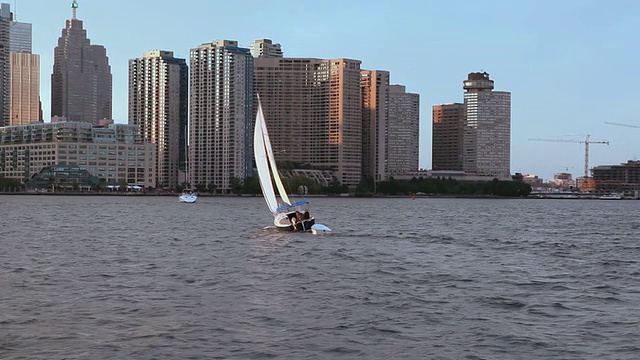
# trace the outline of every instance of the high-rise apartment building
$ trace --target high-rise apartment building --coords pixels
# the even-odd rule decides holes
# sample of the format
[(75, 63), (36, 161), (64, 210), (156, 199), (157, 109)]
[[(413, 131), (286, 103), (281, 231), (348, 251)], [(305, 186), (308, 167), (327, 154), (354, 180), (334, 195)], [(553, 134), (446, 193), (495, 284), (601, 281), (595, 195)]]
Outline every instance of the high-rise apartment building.
[(432, 133), (432, 170), (441, 171), (445, 170), (450, 171), (463, 171), (463, 145), (464, 113), (464, 104), (460, 103), (449, 103), (447, 104), (436, 105), (432, 107), (432, 118), (433, 122)]
[(251, 44), (249, 48), (251, 53), (254, 58), (275, 57), (283, 58), (283, 54), (280, 44), (275, 44), (269, 39), (257, 39)]
[(189, 151), (188, 179), (192, 186), (201, 185), (214, 185), (218, 192), (227, 193), (231, 191), (234, 182), (241, 181), (252, 174), (253, 160), (252, 142), (254, 117), (253, 98), (253, 58), (249, 49), (239, 47), (237, 41), (219, 40), (203, 44), (190, 50), (190, 60)]
[(1, 3), (0, 6), (0, 97), (0, 126), (7, 126), (10, 122), (10, 40), (10, 26), (11, 20), (10, 5), (6, 3)]
[(342, 185), (358, 185), (362, 175), (362, 98), (360, 61), (348, 59), (282, 58), (255, 58), (254, 80), (255, 90), (260, 96), (276, 161), (289, 161), (308, 164), (316, 168), (331, 169)]
[(188, 109), (188, 68), (185, 59), (175, 58), (173, 52), (160, 50), (144, 52), (143, 57), (129, 60), (129, 124), (137, 126), (139, 133), (143, 140), (156, 145), (156, 187), (165, 188), (174, 188), (179, 185), (178, 174), (179, 170), (184, 170), (186, 158), (186, 144)]
[(463, 87), (466, 91), (464, 95), (465, 117), (463, 140), (463, 169), (466, 173), (484, 176), (491, 176), (501, 179), (510, 179), (510, 128), (511, 92), (493, 91), (494, 83), (486, 72), (468, 73), (468, 79), (463, 82)]
[(417, 171), (419, 166), (419, 94), (406, 92), (405, 86), (401, 85), (389, 85), (389, 94), (388, 143), (387, 168), (387, 172), (390, 176), (399, 175), (403, 175)]
[(74, 0), (72, 4), (72, 18), (66, 21), (66, 27), (62, 30), (62, 34), (54, 51), (54, 63), (51, 81), (51, 117), (63, 117), (68, 121), (84, 121), (96, 124), (100, 119), (112, 119), (112, 80), (111, 71), (105, 47), (98, 45), (92, 45), (83, 27), (83, 22), (76, 18), (77, 2)]
[(389, 87), (390, 75), (388, 71), (374, 70), (361, 70), (362, 105), (362, 175), (378, 181), (385, 180), (387, 175), (388, 130), (389, 104)]
[(15, 21), (13, 14), (10, 14), (11, 19), (10, 26), (10, 40), (9, 44), (10, 54), (10, 74), (9, 78), (10, 106), (10, 112), (9, 125), (22, 125), (31, 123), (42, 122), (39, 90), (40, 92), (40, 56), (36, 54), (31, 54), (32, 46), (32, 24)]

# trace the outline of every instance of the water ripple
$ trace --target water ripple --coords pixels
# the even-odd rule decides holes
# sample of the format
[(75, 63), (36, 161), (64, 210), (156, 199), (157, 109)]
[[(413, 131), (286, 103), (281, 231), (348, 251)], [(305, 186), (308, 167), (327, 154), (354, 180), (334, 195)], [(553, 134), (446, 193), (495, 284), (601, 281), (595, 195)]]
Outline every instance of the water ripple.
[(637, 359), (639, 319), (636, 306), (640, 301), (640, 246), (636, 243), (640, 220), (637, 202), (493, 200), (477, 199), (312, 199), (317, 219), (336, 230), (323, 236), (281, 232), (266, 227), (271, 219), (261, 198), (207, 198), (189, 207), (168, 197), (126, 197), (0, 196), (5, 212), (0, 220), (0, 359), (358, 359)]

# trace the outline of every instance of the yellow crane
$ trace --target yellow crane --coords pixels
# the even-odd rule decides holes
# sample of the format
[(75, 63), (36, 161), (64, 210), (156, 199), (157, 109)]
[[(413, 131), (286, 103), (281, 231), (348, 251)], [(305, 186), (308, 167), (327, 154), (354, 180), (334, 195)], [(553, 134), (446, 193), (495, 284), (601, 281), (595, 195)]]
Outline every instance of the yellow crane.
[(586, 135), (586, 139), (582, 141), (583, 140), (571, 140), (559, 139), (555, 139), (533, 138), (528, 141), (541, 141), (558, 142), (581, 143), (585, 143), (585, 154), (584, 173), (584, 177), (588, 179), (589, 163), (589, 144), (604, 144), (609, 145), (609, 141), (593, 141), (589, 140), (590, 135)]

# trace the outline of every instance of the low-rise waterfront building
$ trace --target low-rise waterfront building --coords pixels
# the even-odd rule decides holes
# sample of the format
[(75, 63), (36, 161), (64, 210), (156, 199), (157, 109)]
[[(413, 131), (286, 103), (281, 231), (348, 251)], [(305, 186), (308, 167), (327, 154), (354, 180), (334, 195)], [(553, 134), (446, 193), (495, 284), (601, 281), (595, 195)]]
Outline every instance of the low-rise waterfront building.
[(498, 178), (496, 176), (486, 175), (482, 175), (471, 173), (467, 173), (463, 171), (445, 170), (421, 170), (416, 171), (394, 176), (391, 176), (397, 180), (410, 180), (413, 178), (419, 179), (420, 178), (432, 178), (451, 179), (459, 181), (485, 182), (489, 182), (495, 179), (502, 180), (510, 180), (512, 179)]
[(111, 124), (101, 127), (82, 122), (54, 122), (12, 126), (0, 128), (0, 175), (25, 182), (46, 167), (54, 165), (76, 165), (106, 183), (120, 183), (124, 181), (131, 185), (150, 187), (156, 187), (155, 170), (155, 149), (154, 144), (143, 142), (135, 125), (119, 124)]
[(26, 186), (31, 189), (45, 189), (55, 191), (59, 189), (70, 190), (90, 190), (100, 185), (100, 179), (90, 173), (86, 170), (76, 165), (53, 165), (45, 167), (36, 174), (31, 177)]
[(280, 170), (280, 175), (285, 178), (289, 178), (295, 176), (301, 176), (309, 178), (314, 180), (323, 186), (328, 186), (335, 180), (335, 176), (332, 171), (325, 170), (307, 169), (294, 169), (290, 170)]
[(628, 198), (638, 198), (640, 195), (640, 161), (629, 160), (627, 163), (616, 165), (603, 165), (592, 168), (592, 174), (595, 185), (595, 191), (599, 194), (619, 193)]

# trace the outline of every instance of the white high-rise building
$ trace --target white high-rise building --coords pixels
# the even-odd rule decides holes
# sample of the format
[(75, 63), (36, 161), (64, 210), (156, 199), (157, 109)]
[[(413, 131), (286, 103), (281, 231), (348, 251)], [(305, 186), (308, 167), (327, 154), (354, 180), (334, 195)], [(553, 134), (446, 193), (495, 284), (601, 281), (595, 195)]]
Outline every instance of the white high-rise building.
[(203, 44), (190, 50), (189, 159), (188, 179), (192, 186), (202, 185), (213, 186), (218, 193), (230, 193), (235, 182), (242, 182), (244, 178), (252, 174), (253, 160), (252, 142), (253, 128), (253, 58), (249, 49), (238, 47), (237, 41), (218, 40), (213, 42)]
[(492, 176), (501, 180), (510, 178), (510, 132), (511, 92), (493, 91), (494, 81), (489, 79), (489, 74), (483, 73), (470, 73), (464, 83), (464, 96), (465, 114), (463, 136), (463, 170), (469, 174), (485, 176)]
[(249, 47), (251, 53), (254, 58), (263, 58), (267, 57), (269, 58), (274, 57), (283, 58), (283, 53), (280, 44), (273, 44), (272, 40), (268, 39), (256, 39)]
[(387, 171), (389, 175), (404, 175), (417, 171), (419, 166), (419, 125), (420, 119), (419, 112), (420, 94), (406, 92), (405, 86), (401, 85), (389, 85), (388, 126), (388, 138)]
[(185, 59), (175, 58), (172, 51), (154, 50), (143, 53), (143, 57), (129, 60), (129, 124), (137, 126), (139, 133), (144, 141), (152, 143), (156, 145), (157, 161), (155, 178), (157, 182), (156, 187), (163, 188), (175, 188), (179, 183), (178, 176), (179, 170), (183, 170), (186, 153), (186, 141), (188, 106), (188, 69)]

